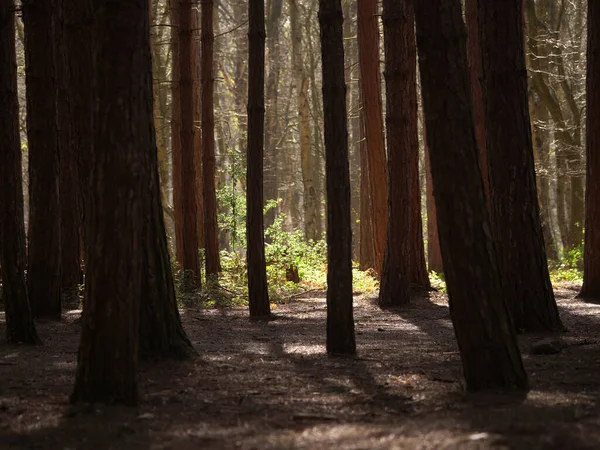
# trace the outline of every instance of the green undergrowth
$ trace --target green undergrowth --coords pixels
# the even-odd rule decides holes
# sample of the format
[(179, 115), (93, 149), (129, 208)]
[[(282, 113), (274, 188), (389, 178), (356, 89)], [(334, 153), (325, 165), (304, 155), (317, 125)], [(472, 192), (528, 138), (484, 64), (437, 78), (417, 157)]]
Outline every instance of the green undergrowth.
[(551, 261), (549, 264), (550, 276), (553, 287), (565, 283), (582, 283), (583, 279), (583, 245), (581, 245), (568, 252), (558, 261)]

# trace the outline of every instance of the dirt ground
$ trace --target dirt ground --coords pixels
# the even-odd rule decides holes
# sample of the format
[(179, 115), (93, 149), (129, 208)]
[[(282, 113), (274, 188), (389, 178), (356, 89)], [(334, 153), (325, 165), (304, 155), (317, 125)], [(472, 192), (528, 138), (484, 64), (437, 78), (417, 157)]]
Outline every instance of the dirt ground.
[(325, 298), (302, 298), (276, 308), (276, 321), (250, 322), (245, 309), (188, 309), (182, 313), (185, 326), (200, 355), (187, 362), (158, 361), (143, 363), (140, 375), (142, 400), (138, 408), (95, 406), (73, 409), (66, 403), (73, 384), (78, 340), (78, 311), (67, 312), (60, 323), (41, 323), (38, 329), (46, 345), (35, 348), (0, 344), (0, 449), (288, 449), (441, 449), (445, 448), (600, 449), (600, 307), (574, 299), (579, 286), (563, 286), (556, 292), (565, 326), (570, 330), (560, 336), (566, 346), (558, 355), (531, 355), (531, 345), (544, 336), (520, 335), (520, 343), (533, 390), (526, 396), (468, 395), (463, 392), (460, 364), (444, 294), (432, 293), (415, 299), (410, 307), (392, 311), (380, 311), (370, 298), (355, 297), (358, 356), (354, 358), (327, 357), (324, 346)]

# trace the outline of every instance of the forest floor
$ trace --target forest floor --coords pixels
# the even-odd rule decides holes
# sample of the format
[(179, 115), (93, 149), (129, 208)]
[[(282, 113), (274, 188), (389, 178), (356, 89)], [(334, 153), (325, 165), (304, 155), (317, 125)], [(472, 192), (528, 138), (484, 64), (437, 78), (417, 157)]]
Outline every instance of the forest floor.
[(268, 322), (251, 322), (245, 309), (188, 309), (182, 312), (185, 327), (200, 356), (185, 362), (143, 362), (140, 377), (142, 401), (137, 408), (96, 406), (78, 409), (69, 408), (67, 399), (73, 385), (78, 341), (78, 311), (67, 312), (60, 323), (39, 323), (39, 331), (46, 344), (38, 348), (0, 344), (0, 449), (284, 449), (440, 449), (445, 448), (600, 449), (600, 306), (586, 304), (574, 298), (580, 286), (566, 285), (556, 290), (564, 323), (570, 330), (560, 336), (566, 347), (556, 355), (533, 355), (531, 345), (545, 336), (524, 334), (519, 338), (532, 389), (526, 396), (472, 395), (464, 394), (460, 364), (444, 294), (430, 293), (414, 298), (412, 305), (404, 309), (380, 311), (373, 298), (355, 297), (358, 356), (354, 358), (328, 357), (325, 351), (325, 298), (302, 298), (275, 308), (276, 319)]

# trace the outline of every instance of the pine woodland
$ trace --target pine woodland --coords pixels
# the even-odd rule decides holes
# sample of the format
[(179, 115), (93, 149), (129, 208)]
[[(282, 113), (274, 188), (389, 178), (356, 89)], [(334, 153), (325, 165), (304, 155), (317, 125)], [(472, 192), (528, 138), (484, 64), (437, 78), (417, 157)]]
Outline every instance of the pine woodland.
[(0, 448), (600, 448), (600, 207), (600, 43), (600, 3), (593, 0), (62, 0), (0, 0), (0, 330)]

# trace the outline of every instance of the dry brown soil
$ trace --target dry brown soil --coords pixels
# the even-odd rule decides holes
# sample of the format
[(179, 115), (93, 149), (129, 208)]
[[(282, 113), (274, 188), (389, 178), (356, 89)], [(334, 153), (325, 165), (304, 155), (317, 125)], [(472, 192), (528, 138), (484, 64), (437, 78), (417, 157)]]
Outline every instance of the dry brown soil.
[(159, 361), (142, 363), (140, 378), (142, 400), (138, 408), (91, 405), (73, 410), (66, 401), (73, 383), (78, 339), (77, 311), (68, 312), (60, 323), (39, 323), (39, 330), (45, 345), (38, 347), (0, 345), (0, 449), (282, 449), (440, 449), (445, 448), (600, 449), (600, 307), (574, 299), (578, 286), (563, 286), (557, 290), (562, 317), (569, 330), (560, 336), (567, 346), (557, 355), (531, 355), (531, 345), (544, 336), (520, 335), (521, 346), (533, 389), (526, 397), (495, 394), (466, 395), (463, 391), (460, 363), (444, 294), (434, 293), (415, 298), (410, 308), (381, 312), (370, 298), (355, 298), (358, 356), (354, 358), (327, 357), (324, 347), (325, 298), (300, 298), (276, 309), (276, 321), (250, 322), (245, 309), (188, 309), (182, 312), (185, 326), (200, 355), (187, 362)]

